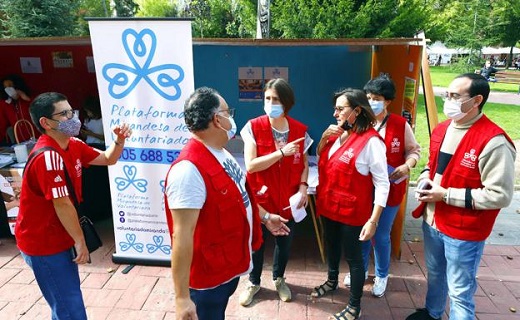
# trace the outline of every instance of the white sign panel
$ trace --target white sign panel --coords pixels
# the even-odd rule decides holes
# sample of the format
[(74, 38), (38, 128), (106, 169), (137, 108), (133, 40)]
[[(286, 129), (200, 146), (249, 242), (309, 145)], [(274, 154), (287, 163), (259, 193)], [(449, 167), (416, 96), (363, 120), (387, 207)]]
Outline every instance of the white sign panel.
[(191, 24), (189, 20), (164, 20), (131, 19), (127, 20), (89, 20), (97, 82), (100, 96), (105, 140), (109, 145), (115, 138), (111, 134), (113, 126), (125, 122), (131, 125), (133, 132), (132, 137), (128, 139), (121, 157), (117, 164), (109, 168), (116, 251), (112, 259), (118, 263), (161, 264), (170, 261), (171, 244), (164, 211), (163, 188), (167, 170), (191, 136), (184, 122), (183, 103), (194, 90)]

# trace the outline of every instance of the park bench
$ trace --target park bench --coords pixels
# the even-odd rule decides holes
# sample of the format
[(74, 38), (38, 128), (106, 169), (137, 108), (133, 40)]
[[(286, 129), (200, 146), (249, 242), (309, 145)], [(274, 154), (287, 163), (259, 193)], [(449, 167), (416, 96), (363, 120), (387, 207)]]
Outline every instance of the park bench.
[(497, 83), (519, 84), (519, 89), (518, 93), (520, 94), (520, 72), (516, 71), (504, 70), (500, 70), (494, 74), (494, 77)]

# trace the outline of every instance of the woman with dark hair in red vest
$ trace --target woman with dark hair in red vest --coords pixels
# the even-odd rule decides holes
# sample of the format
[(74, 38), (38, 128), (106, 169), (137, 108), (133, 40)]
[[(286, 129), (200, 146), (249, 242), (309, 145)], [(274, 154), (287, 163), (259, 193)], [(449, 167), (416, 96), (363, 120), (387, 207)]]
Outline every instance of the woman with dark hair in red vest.
[[(306, 126), (287, 115), (295, 102), (293, 90), (285, 79), (277, 78), (269, 81), (266, 85), (264, 96), (264, 110), (266, 114), (248, 122), (242, 130), (241, 135), (244, 141), (244, 157), (249, 179), (262, 216), (264, 240), (269, 231), (275, 236), (275, 247), (273, 261), (273, 282), (281, 300), (285, 302), (291, 300), (291, 292), (285, 281), (284, 275), (289, 256), (290, 248), (294, 234), (294, 222), (288, 199), (298, 193), (300, 197), (298, 209), (307, 205), (307, 189), (308, 167), (307, 156), (305, 152), (312, 142), (308, 134)], [(245, 291), (241, 294), (239, 301), (242, 306), (249, 305), (260, 288), (260, 280), (263, 266), (264, 254), (264, 244), (260, 249), (253, 254), (253, 269), (249, 276), (249, 282)], [(279, 221), (285, 222), (285, 228), (280, 230), (273, 228), (273, 223)]]
[(362, 254), (362, 242), (370, 239), (375, 234), (380, 216), (386, 204), (389, 188), (389, 184), (384, 142), (374, 127), (376, 120), (365, 93), (356, 89), (346, 89), (334, 94), (334, 115), (338, 125), (330, 125), (324, 132), (317, 148), (319, 179), (317, 190), (317, 214), (322, 216), (328, 264), (328, 278), (323, 284), (314, 288), (310, 296), (317, 298), (337, 289), (338, 283), (339, 267), (342, 251), (349, 266), (351, 277), (351, 285), (349, 303), (343, 310), (333, 315), (330, 319), (358, 319), (361, 313), (361, 300), (365, 271)]
[[(372, 296), (381, 297), (385, 294), (389, 274), (391, 247), (390, 235), (393, 223), (405, 194), (407, 185), (406, 180), (409, 176), (412, 168), (416, 166), (420, 156), (421, 149), (415, 138), (412, 130), (406, 119), (396, 114), (389, 113), (387, 109), (395, 97), (396, 90), (393, 81), (383, 75), (369, 81), (364, 88), (377, 121), (375, 128), (385, 141), (390, 183), (390, 190), (386, 205), (381, 215), (375, 235), (371, 240), (363, 243), (363, 254), (365, 269), (365, 279), (368, 279), (368, 268), (370, 252), (374, 247), (374, 257), (375, 273), (374, 284), (372, 288)], [(344, 284), (350, 287), (350, 274), (346, 275)]]

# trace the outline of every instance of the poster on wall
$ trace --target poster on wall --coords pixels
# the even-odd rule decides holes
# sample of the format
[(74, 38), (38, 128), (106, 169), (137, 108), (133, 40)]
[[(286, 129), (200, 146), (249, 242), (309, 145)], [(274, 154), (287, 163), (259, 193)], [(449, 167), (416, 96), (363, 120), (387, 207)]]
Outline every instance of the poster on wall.
[(239, 101), (261, 101), (263, 98), (263, 82), (262, 67), (239, 67), (238, 73)]
[(264, 70), (264, 84), (268, 83), (271, 79), (279, 78), (283, 78), (285, 80), (289, 82), (289, 76), (288, 67), (265, 67)]
[(164, 210), (163, 192), (167, 170), (191, 136), (184, 121), (183, 104), (194, 90), (191, 21), (187, 19), (168, 19), (160, 20), (138, 19), (120, 20), (94, 19), (89, 21), (96, 75), (101, 105), (106, 145), (111, 144), (115, 138), (110, 127), (124, 123), (129, 123), (134, 133), (127, 140), (122, 154), (117, 164), (109, 167), (109, 172), (115, 240), (115, 252), (112, 260), (117, 263), (148, 264), (164, 265), (169, 263), (171, 254), (171, 243)]
[(70, 51), (55, 51), (57, 52), (52, 52), (52, 59), (54, 68), (73, 68), (73, 59), (72, 52)]
[(87, 71), (90, 73), (95, 73), (95, 67), (94, 60), (92, 56), (87, 56), (86, 59)]
[(403, 98), (403, 103), (402, 116), (407, 119), (408, 123), (412, 126), (412, 116), (414, 108), (415, 103), (416, 85), (416, 80), (409, 77), (405, 77), (404, 91)]
[(20, 61), (22, 73), (42, 73), (41, 57), (20, 57)]

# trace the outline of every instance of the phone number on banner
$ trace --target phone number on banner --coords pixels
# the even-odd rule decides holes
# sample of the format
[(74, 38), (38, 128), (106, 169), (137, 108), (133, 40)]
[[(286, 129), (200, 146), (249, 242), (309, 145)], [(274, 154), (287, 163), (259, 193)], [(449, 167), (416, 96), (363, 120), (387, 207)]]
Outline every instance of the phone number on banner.
[(167, 150), (161, 149), (139, 148), (131, 148), (125, 147), (119, 159), (123, 161), (130, 162), (134, 162), (152, 164), (170, 164), (177, 159), (180, 153), (180, 150)]

